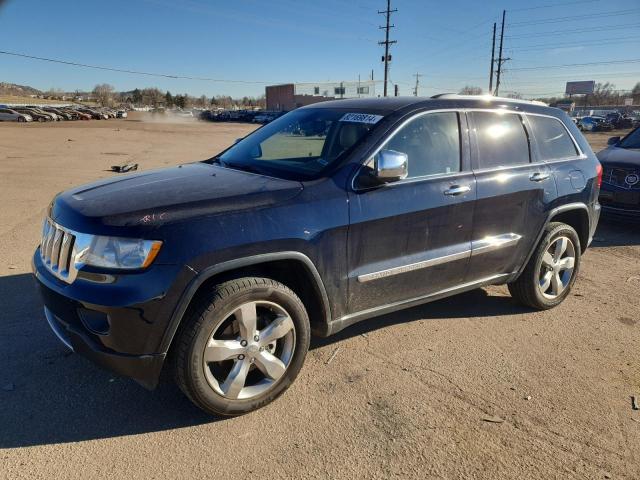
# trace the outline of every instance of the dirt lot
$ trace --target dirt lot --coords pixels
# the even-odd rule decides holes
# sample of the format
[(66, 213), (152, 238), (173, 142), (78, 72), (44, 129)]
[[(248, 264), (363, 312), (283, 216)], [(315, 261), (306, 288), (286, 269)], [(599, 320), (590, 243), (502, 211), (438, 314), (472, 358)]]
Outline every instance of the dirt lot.
[[(105, 171), (113, 163), (137, 162), (144, 169), (205, 158), (254, 128), (247, 125), (196, 123), (154, 123), (135, 119), (31, 125), (0, 124), (0, 416), (0, 478), (427, 478), (640, 478), (640, 411), (632, 411), (631, 395), (640, 396), (640, 227), (623, 223), (602, 222), (593, 245), (584, 258), (582, 271), (572, 296), (558, 308), (547, 312), (532, 312), (513, 304), (505, 287), (492, 287), (368, 321), (348, 329), (335, 338), (314, 340), (305, 366), (292, 388), (274, 404), (242, 418), (214, 420), (199, 412), (170, 384), (150, 393), (130, 381), (106, 373), (77, 355), (68, 354), (49, 331), (30, 274), (30, 256), (38, 241), (43, 211), (54, 194), (68, 187), (112, 174)], [(611, 134), (588, 136), (601, 147)], [(498, 416), (503, 423), (485, 421)]]

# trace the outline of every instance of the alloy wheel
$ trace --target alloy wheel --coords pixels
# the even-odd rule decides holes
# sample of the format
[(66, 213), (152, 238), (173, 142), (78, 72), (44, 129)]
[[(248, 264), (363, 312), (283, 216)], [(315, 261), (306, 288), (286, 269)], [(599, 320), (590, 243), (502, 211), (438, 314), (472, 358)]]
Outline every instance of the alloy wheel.
[(264, 301), (252, 301), (243, 304), (234, 310), (213, 330), (205, 346), (202, 357), (205, 376), (211, 388), (217, 393), (228, 399), (241, 400), (253, 398), (270, 390), (285, 373), (293, 357), (295, 346), (295, 327), (292, 319), (285, 309), (276, 303)]
[(554, 299), (563, 293), (569, 284), (573, 276), (575, 263), (576, 251), (574, 244), (568, 237), (560, 236), (551, 241), (542, 258), (539, 271), (539, 287), (540, 291), (545, 298)]

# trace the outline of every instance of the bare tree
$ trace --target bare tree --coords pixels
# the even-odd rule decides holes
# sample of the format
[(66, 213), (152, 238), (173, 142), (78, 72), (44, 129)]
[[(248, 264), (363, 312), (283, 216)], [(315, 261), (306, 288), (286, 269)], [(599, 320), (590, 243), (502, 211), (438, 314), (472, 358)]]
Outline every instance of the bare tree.
[(105, 83), (103, 84), (99, 84), (95, 86), (92, 92), (98, 102), (102, 106), (110, 106), (112, 102), (112, 99), (115, 88), (111, 85)]
[(638, 82), (633, 88), (631, 92), (631, 95), (633, 99), (634, 104), (640, 104), (640, 82)]
[(470, 86), (468, 85), (464, 87), (459, 91), (460, 96), (461, 95), (480, 95), (483, 93), (482, 88), (475, 86)]
[(514, 91), (510, 92), (505, 96), (508, 98), (517, 99), (521, 99), (523, 98), (521, 93)]

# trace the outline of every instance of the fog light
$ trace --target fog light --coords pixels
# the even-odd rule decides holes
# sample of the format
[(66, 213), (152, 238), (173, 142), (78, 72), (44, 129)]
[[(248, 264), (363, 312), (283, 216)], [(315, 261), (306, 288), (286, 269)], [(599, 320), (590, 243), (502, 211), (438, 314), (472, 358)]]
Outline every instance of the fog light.
[(110, 328), (109, 319), (108, 315), (102, 312), (81, 308), (78, 311), (79, 316), (84, 326), (93, 333), (104, 335), (108, 333)]

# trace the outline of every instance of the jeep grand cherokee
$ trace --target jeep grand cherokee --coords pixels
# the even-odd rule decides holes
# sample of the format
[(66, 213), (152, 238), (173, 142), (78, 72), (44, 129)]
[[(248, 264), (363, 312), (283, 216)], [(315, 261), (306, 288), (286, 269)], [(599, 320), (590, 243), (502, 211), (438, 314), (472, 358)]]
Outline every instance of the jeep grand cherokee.
[(565, 112), (541, 104), (496, 98), (447, 95), (429, 99), (395, 98), (331, 101), (297, 109), (264, 126), (221, 153), (204, 161), (98, 181), (57, 194), (47, 212), (40, 245), (33, 256), (33, 269), (44, 300), (46, 320), (59, 339), (71, 349), (152, 389), (164, 368), (172, 372), (177, 384), (196, 405), (213, 414), (232, 415), (249, 412), (274, 400), (294, 381), (305, 360), (311, 333), (325, 337), (371, 317), (492, 284), (506, 284), (516, 300), (537, 310), (554, 307), (566, 298), (575, 282), (582, 254), (591, 241), (599, 216), (598, 194), (603, 170), (588, 144)]

